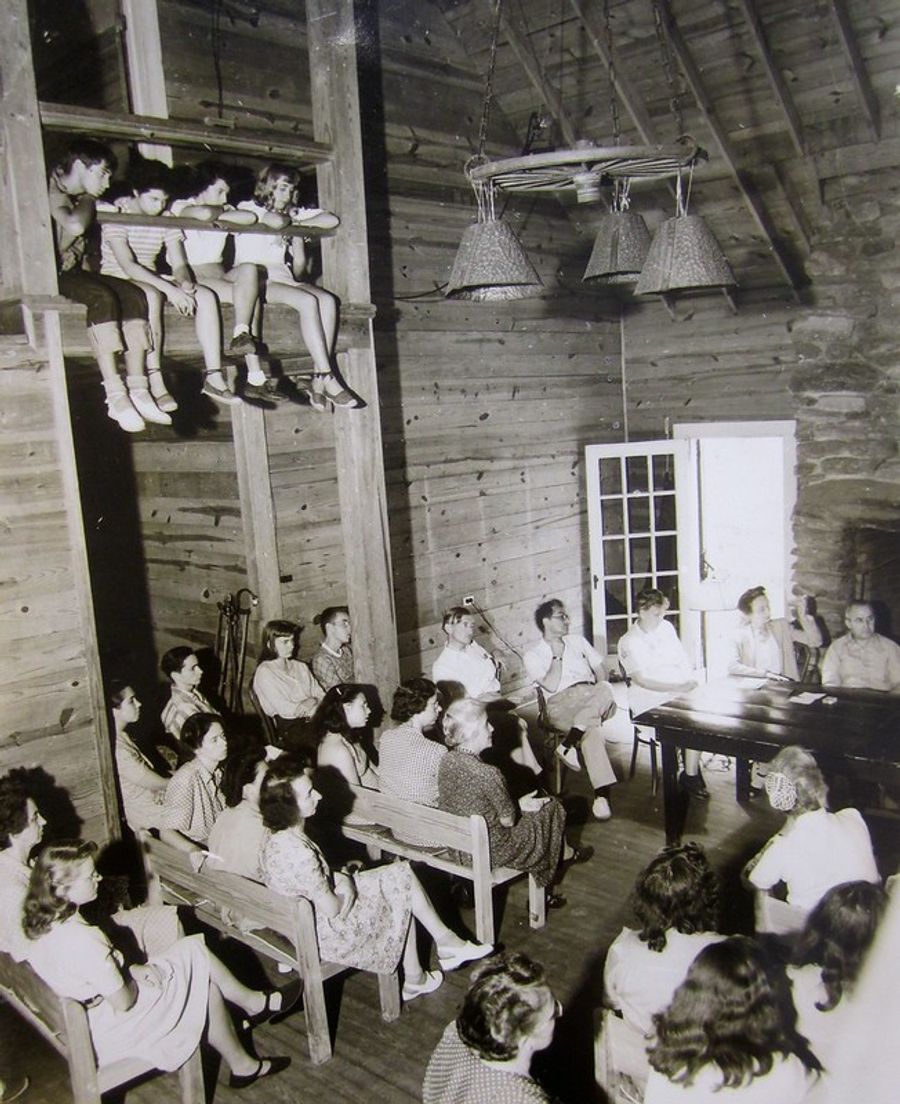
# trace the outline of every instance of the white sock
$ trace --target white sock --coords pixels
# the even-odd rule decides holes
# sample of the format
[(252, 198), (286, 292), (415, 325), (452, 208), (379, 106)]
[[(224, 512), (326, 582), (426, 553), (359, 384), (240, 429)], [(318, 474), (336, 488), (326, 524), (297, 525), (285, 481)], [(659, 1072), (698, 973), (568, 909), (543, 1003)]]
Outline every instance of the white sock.
[(243, 333), (250, 333), (249, 326), (245, 324), (237, 324), (234, 328), (233, 333), (233, 337), (236, 337)]

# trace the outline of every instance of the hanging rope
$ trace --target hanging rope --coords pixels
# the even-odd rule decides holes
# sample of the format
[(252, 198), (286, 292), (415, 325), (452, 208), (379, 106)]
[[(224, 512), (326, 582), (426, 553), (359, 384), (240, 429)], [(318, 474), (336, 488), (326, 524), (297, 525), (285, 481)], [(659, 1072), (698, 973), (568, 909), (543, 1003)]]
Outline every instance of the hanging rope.
[(603, 9), (603, 14), (607, 51), (609, 59), (608, 70), (609, 98), (610, 113), (613, 131), (613, 145), (619, 146), (620, 142), (620, 119), (616, 92), (614, 59), (610, 9), (609, 0), (604, 0)]
[(655, 27), (660, 49), (661, 60), (663, 67), (669, 94), (669, 105), (676, 127), (676, 139), (680, 139), (684, 134), (684, 126), (680, 100), (680, 92), (677, 86), (668, 28), (671, 17), (668, 7), (668, 0), (653, 0), (653, 10)]
[(476, 158), (481, 162), (484, 158), (484, 152), (486, 145), (488, 124), (493, 96), (493, 84), (495, 71), (501, 16), (502, 0), (496, 0), (495, 16), (491, 40), (489, 62), (485, 85)]

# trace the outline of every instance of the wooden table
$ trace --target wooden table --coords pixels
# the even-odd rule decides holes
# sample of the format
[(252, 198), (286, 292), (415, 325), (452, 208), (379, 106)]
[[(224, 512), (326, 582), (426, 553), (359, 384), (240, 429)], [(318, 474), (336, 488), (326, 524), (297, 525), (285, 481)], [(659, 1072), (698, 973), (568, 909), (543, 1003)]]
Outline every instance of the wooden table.
[(738, 678), (703, 686), (642, 713), (636, 720), (654, 727), (662, 749), (662, 763), (666, 841), (670, 844), (679, 842), (690, 798), (678, 787), (678, 748), (689, 748), (737, 757), (738, 769), (738, 800), (749, 799), (749, 760), (767, 762), (784, 746), (800, 745), (812, 751), (825, 772), (837, 771), (849, 777), (881, 780), (900, 776), (900, 697), (867, 690), (828, 690), (828, 696), (837, 699), (830, 705), (821, 699), (807, 706), (790, 700), (803, 691), (822, 695), (822, 688), (791, 683), (768, 682), (758, 689)]

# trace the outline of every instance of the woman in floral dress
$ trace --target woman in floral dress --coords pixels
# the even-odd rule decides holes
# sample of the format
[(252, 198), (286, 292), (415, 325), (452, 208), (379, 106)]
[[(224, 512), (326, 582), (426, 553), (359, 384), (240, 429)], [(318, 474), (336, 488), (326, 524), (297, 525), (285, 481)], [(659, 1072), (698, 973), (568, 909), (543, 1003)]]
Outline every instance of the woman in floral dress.
[[(261, 866), (263, 879), (270, 888), (289, 897), (306, 897), (315, 907), (320, 956), (325, 960), (380, 973), (392, 973), (402, 958), (404, 971), (403, 1000), (408, 1001), (438, 988), (445, 972), (491, 953), (491, 945), (465, 942), (443, 923), (407, 862), (398, 862), (354, 874), (331, 870), (320, 849), (306, 834), (305, 823), (315, 812), (320, 796), (303, 764), (284, 756), (271, 765), (260, 794), (260, 808), (264, 823), (273, 832), (262, 853)], [(430, 971), (422, 968), (411, 918), (415, 917), (436, 941), (440, 970)]]

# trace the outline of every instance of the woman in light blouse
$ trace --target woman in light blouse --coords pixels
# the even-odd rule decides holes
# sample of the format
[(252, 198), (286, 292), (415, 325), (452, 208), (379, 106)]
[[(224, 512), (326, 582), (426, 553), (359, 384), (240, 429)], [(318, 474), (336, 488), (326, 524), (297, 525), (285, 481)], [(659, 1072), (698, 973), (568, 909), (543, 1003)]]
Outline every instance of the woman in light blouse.
[(322, 689), (306, 664), (294, 658), (300, 626), (284, 619), (266, 622), (263, 632), (263, 642), (252, 684), (254, 692), (263, 711), (273, 719), (281, 742), (291, 750), (313, 752), (315, 747), (315, 739), (309, 723), (323, 696)]

